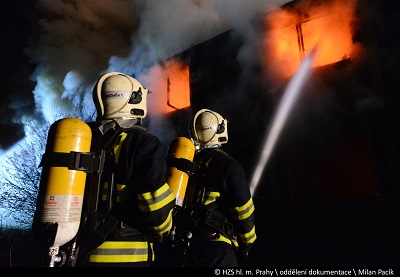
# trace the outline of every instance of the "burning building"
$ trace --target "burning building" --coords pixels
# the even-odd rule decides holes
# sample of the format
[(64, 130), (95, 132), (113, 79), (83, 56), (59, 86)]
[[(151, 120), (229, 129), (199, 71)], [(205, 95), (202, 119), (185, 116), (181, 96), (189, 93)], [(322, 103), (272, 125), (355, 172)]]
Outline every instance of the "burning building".
[(394, 207), (400, 195), (398, 173), (399, 157), (389, 149), (398, 149), (392, 122), (386, 120), (383, 112), (386, 96), (379, 71), (367, 3), (360, 1), (333, 1), (293, 1), (266, 14), (260, 13), (253, 23), (254, 35), (258, 36), (258, 46), (246, 45), (246, 41), (232, 29), (172, 57), (161, 66), (167, 73), (162, 86), (166, 96), (162, 104), (178, 135), (187, 136), (188, 121), (193, 111), (203, 108), (215, 109), (229, 120), (229, 141), (227, 148), (244, 166), (250, 180), (258, 163), (261, 150), (268, 139), (268, 129), (273, 123), (275, 112), (288, 84), (304, 60), (316, 48), (310, 75), (297, 101), (289, 113), (279, 137), (273, 146), (254, 195), (256, 204), (258, 229), (261, 235), (255, 247), (255, 253), (249, 260), (255, 265), (284, 265), (289, 261), (293, 266), (330, 265), (391, 265), (397, 244)]

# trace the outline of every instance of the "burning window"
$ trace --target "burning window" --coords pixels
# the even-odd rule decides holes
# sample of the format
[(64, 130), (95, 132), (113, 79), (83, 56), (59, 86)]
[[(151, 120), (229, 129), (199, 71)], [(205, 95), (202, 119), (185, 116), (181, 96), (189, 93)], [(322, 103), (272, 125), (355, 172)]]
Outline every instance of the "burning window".
[(189, 66), (183, 64), (176, 60), (171, 60), (166, 63), (166, 69), (168, 77), (167, 90), (167, 105), (173, 109), (181, 109), (190, 106), (190, 98), (189, 75)]
[(314, 67), (335, 63), (345, 59), (349, 59), (353, 51), (354, 44), (352, 38), (352, 31), (351, 27), (355, 16), (356, 1), (338, 0), (333, 1), (326, 1), (322, 4), (309, 4), (316, 2), (308, 1), (298, 1), (290, 6), (271, 11), (265, 18), (264, 22), (266, 29), (263, 43), (264, 55), (263, 64), (274, 70), (276, 74), (286, 77), (294, 74), (299, 67), (301, 62), (311, 51), (314, 47), (318, 47), (316, 53), (313, 63)]
[(160, 65), (153, 66), (145, 75), (141, 76), (141, 80), (145, 80), (144, 82), (154, 94), (150, 95), (148, 100), (149, 104), (149, 108), (158, 114), (167, 114), (176, 110), (185, 108), (190, 106), (190, 99), (189, 66), (177, 59), (172, 59), (165, 61)]

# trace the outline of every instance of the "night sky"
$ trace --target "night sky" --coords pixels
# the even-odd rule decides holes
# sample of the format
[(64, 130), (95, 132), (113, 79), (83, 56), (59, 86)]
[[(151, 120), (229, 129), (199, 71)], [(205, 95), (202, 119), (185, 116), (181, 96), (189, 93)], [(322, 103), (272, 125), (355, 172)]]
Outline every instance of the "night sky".
[(35, 13), (32, 9), (31, 1), (24, 0), (11, 3), (7, 8), (7, 10), (1, 18), (1, 32), (5, 38), (2, 44), (1, 82), (3, 85), (3, 98), (1, 102), (0, 121), (1, 130), (0, 141), (0, 148), (4, 150), (11, 146), (24, 136), (23, 129), (18, 119), (16, 122), (12, 119), (19, 116), (16, 110), (23, 110), (29, 113), (33, 111), (34, 105), (31, 91), (34, 89), (34, 83), (29, 81), (30, 76), (33, 72), (34, 64), (29, 63), (29, 58), (24, 54), (24, 50), (27, 46), (27, 40), (30, 33), (34, 21)]

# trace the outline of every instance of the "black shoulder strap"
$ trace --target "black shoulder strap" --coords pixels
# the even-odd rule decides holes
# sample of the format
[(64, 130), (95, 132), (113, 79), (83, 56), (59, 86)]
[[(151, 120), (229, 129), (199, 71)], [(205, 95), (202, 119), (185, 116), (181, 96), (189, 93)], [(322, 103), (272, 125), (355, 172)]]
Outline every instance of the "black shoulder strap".
[[(193, 214), (194, 217), (197, 217), (197, 222), (203, 222), (205, 225), (232, 240), (237, 240), (237, 235), (233, 229), (233, 225), (228, 219), (225, 215), (218, 211), (216, 202), (211, 203), (206, 206), (203, 205), (205, 197), (204, 195), (205, 191), (205, 187), (202, 187), (202, 201), (195, 208)], [(206, 170), (207, 166), (206, 165), (212, 158), (213, 154), (217, 151), (225, 155), (231, 156), (220, 148), (215, 148), (207, 153), (201, 160), (200, 165), (200, 170)]]
[[(85, 195), (84, 206), (82, 211), (81, 224), (76, 239), (79, 249), (78, 263), (82, 263), (85, 259), (89, 251), (95, 248), (103, 242), (119, 221), (117, 217), (112, 213), (114, 193), (115, 188), (114, 183), (114, 169), (102, 168), (93, 174), (89, 174), (85, 189)], [(124, 129), (119, 128), (111, 133), (106, 134), (108, 137), (101, 135), (101, 137), (94, 137), (94, 147), (96, 152), (100, 151), (99, 156), (103, 157), (103, 165), (111, 166), (115, 162), (106, 159), (111, 159), (110, 152)], [(106, 192), (107, 198), (102, 200), (103, 189), (102, 178), (103, 174), (106, 174), (111, 180)], [(100, 205), (101, 200), (105, 202)]]
[(182, 171), (188, 174), (189, 176), (193, 175), (197, 172), (198, 168), (198, 166), (193, 162), (189, 160), (184, 158), (168, 157), (166, 159), (167, 166), (172, 167), (176, 167), (177, 169)]

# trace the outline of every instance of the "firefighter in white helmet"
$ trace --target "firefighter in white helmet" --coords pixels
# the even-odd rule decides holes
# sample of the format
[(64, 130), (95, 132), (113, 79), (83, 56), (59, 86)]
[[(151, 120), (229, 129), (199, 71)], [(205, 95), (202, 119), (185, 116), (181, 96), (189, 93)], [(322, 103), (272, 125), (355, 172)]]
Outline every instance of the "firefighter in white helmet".
[[(149, 91), (133, 77), (117, 72), (111, 72), (103, 75), (99, 78), (93, 89), (93, 97), (97, 111), (97, 121), (91, 124), (93, 135), (92, 143), (93, 147), (110, 137), (118, 135), (112, 146), (112, 152), (114, 156), (114, 163), (105, 165), (103, 177), (100, 183), (108, 193), (113, 190), (105, 189), (113, 185), (117, 188), (110, 202), (104, 206), (112, 206), (110, 213), (116, 220), (112, 221), (112, 229), (105, 224), (96, 237), (106, 234), (104, 242), (89, 251), (84, 257), (84, 262), (80, 261), (83, 266), (151, 266), (155, 258), (153, 247), (153, 239), (169, 231), (172, 225), (172, 211), (175, 205), (175, 197), (165, 180), (166, 165), (164, 149), (159, 139), (141, 126), (142, 119), (147, 116), (147, 107), (146, 102)], [(90, 236), (82, 235), (78, 243), (84, 245), (89, 240)], [(105, 201), (111, 196), (102, 195), (101, 199)], [(83, 228), (82, 234), (88, 230)], [(88, 196), (85, 191), (85, 201)], [(90, 206), (94, 203), (86, 203)], [(102, 203), (96, 204), (101, 207)], [(99, 223), (104, 219), (100, 218)]]
[(173, 225), (183, 229), (176, 232), (177, 236), (182, 233), (185, 238), (175, 240), (180, 241), (187, 240), (186, 246), (191, 245), (182, 251), (183, 265), (189, 267), (234, 267), (247, 265), (247, 256), (251, 247), (256, 239), (254, 206), (244, 170), (240, 163), (228, 153), (222, 149), (222, 145), (228, 143), (228, 121), (218, 113), (209, 109), (200, 109), (190, 121), (189, 126), (189, 134), (195, 145), (196, 151), (193, 161), (197, 166), (196, 172), (190, 177), (185, 197), (185, 207), (191, 212), (183, 212)]

